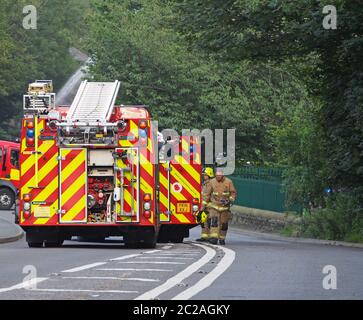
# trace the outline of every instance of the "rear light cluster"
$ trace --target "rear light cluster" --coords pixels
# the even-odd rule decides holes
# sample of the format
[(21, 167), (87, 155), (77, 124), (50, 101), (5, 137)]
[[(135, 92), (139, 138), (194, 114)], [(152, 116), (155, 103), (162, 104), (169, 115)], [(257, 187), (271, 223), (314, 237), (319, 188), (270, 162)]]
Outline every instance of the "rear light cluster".
[(147, 131), (148, 125), (147, 121), (143, 120), (139, 122), (139, 141), (141, 145), (147, 145), (148, 133), (148, 129)]
[(151, 195), (149, 194), (145, 194), (143, 200), (144, 200), (143, 205), (143, 210), (144, 208), (143, 214), (146, 219), (150, 219), (151, 215)]
[(35, 125), (33, 120), (30, 120), (26, 122), (26, 143), (27, 147), (34, 147), (35, 143)]
[(30, 194), (24, 194), (23, 197), (23, 217), (26, 219), (30, 218), (31, 214), (31, 199)]
[(194, 205), (192, 207), (193, 213), (197, 213), (195, 212), (199, 211), (199, 199), (197, 198), (193, 198), (192, 204)]

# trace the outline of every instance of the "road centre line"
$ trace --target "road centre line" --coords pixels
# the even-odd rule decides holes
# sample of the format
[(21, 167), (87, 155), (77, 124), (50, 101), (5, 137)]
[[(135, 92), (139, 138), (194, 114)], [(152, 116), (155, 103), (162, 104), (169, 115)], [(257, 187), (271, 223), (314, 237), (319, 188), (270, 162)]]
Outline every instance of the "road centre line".
[(117, 263), (134, 264), (170, 264), (179, 265), (186, 264), (183, 262), (177, 262), (161, 261), (134, 261), (130, 262), (119, 262)]
[(163, 284), (135, 298), (135, 300), (149, 300), (154, 299), (163, 293), (174, 287), (180, 283), (191, 275), (197, 271), (211, 260), (216, 254), (216, 250), (210, 247), (202, 245), (197, 245), (203, 248), (206, 252), (200, 259), (189, 266), (185, 269), (174, 276), (170, 278)]
[[(50, 278), (34, 278), (29, 280), (7, 288), (0, 288), (0, 293), (6, 292), (19, 289), (24, 289), (31, 290), (31, 288), (44, 281)], [(34, 290), (33, 288), (32, 290)]]
[(74, 268), (61, 271), (63, 273), (71, 273), (85, 270), (89, 269), (106, 264), (106, 262), (99, 262), (95, 263), (89, 264)]
[(102, 268), (98, 269), (95, 270), (99, 271), (147, 271), (164, 272), (171, 272), (174, 270), (168, 269), (150, 269), (142, 268), (144, 269), (130, 268)]
[(138, 293), (138, 291), (133, 291), (115, 290), (100, 290), (82, 289), (32, 289), (31, 291), (53, 292), (85, 292), (104, 293)]
[(111, 259), (108, 260), (111, 261), (118, 261), (125, 260), (131, 258), (137, 257), (143, 255), (141, 254), (131, 254), (129, 255), (123, 256)]
[(157, 279), (137, 278), (110, 277), (94, 276), (81, 276), (79, 277), (62, 277), (62, 279), (67, 279), (92, 280), (114, 280), (131, 281), (150, 282), (157, 282), (161, 281)]
[(162, 251), (160, 250), (151, 250), (153, 251), (142, 252), (144, 253), (132, 254), (123, 256), (111, 259), (108, 260), (111, 261), (118, 261), (125, 260), (131, 258), (142, 256), (144, 254), (150, 254)]
[[(224, 251), (224, 255), (222, 259), (218, 263), (216, 267), (204, 277), (192, 286), (175, 296), (172, 300), (187, 300), (191, 298), (203, 290), (207, 288), (219, 277), (229, 268), (235, 259), (235, 252), (232, 250), (221, 246), (217, 246)], [(197, 244), (195, 245), (202, 246)]]
[(189, 259), (193, 260), (195, 258), (189, 257), (176, 257), (160, 256), (150, 256), (152, 257), (148, 256), (150, 257), (138, 257), (138, 259), (151, 259), (149, 258), (156, 259), (176, 259), (187, 260), (191, 260)]

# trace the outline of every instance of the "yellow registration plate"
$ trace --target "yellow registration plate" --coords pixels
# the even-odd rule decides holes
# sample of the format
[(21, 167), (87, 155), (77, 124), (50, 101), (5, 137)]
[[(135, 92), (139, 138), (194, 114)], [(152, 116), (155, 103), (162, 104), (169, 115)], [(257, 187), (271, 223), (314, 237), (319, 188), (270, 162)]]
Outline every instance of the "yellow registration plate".
[(177, 213), (190, 213), (191, 209), (190, 208), (190, 203), (177, 203)]

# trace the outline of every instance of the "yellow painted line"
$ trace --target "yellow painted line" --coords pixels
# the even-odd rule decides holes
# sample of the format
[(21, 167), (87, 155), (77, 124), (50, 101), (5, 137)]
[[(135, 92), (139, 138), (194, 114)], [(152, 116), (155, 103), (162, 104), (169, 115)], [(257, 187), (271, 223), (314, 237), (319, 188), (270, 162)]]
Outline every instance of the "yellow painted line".
[[(61, 179), (62, 184), (71, 174), (74, 170), (78, 168), (80, 164), (86, 160), (86, 153), (84, 150), (76, 156), (65, 168), (62, 168), (61, 175), (62, 181)], [(70, 153), (72, 151), (70, 150), (62, 150), (61, 155), (63, 157)]]
[(200, 179), (201, 173), (200, 173), (193, 168), (192, 164), (188, 163), (182, 156), (177, 156), (176, 159), (177, 163), (182, 165), (182, 166), (192, 177), (198, 184), (200, 183)]
[(73, 196), (75, 192), (79, 192), (78, 191), (83, 185), (85, 194), (86, 192), (85, 188), (86, 178), (86, 173), (84, 172), (71, 184), (73, 185), (69, 186), (67, 190), (62, 190), (61, 201), (62, 201), (62, 205), (66, 204), (69, 199)]
[[(199, 194), (195, 188), (185, 179), (185, 177), (172, 166), (171, 174), (178, 182), (182, 184), (183, 188), (185, 188), (188, 192), (192, 196), (196, 198)], [(173, 194), (175, 194), (174, 192)]]
[(39, 177), (39, 181), (41, 181), (58, 165), (58, 161), (57, 158), (58, 154), (57, 153), (52, 156), (52, 157), (39, 171), (38, 175)]
[(175, 213), (174, 215), (178, 220), (179, 222), (183, 223), (187, 223), (191, 222), (182, 214), (179, 214)]
[(144, 168), (151, 177), (153, 177), (153, 167), (152, 165), (142, 153), (140, 153), (140, 169), (143, 168)]
[[(83, 208), (85, 208), (86, 201), (86, 197), (84, 196), (80, 198), (74, 206), (72, 206), (70, 210), (68, 210), (65, 215), (64, 214), (61, 220), (63, 222), (72, 221), (80, 212)], [(85, 218), (81, 221), (85, 221), (86, 217), (85, 215)]]
[(41, 191), (38, 195), (33, 201), (44, 201), (57, 189), (58, 185), (58, 176), (52, 180), (50, 184), (48, 184), (46, 188)]
[(141, 190), (145, 193), (151, 193), (149, 194), (153, 195), (153, 188), (148, 184), (144, 178), (140, 177), (140, 186)]
[[(35, 158), (34, 154), (29, 157), (28, 157), (26, 161), (24, 161), (21, 165), (21, 174), (22, 176), (26, 174), (29, 169), (35, 164)], [(38, 151), (43, 155), (54, 145), (54, 141), (44, 141), (42, 145), (38, 148)]]

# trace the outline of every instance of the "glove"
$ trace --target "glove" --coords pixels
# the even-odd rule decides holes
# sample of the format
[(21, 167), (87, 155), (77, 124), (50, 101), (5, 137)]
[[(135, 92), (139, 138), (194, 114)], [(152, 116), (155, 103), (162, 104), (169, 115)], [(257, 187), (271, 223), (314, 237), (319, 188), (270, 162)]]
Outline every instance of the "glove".
[(203, 225), (207, 220), (208, 214), (204, 211), (202, 211), (201, 216), (201, 221), (200, 221)]
[(221, 199), (220, 202), (223, 206), (230, 206), (230, 200), (226, 199)]
[(196, 212), (195, 217), (197, 223), (200, 224), (201, 223), (202, 213), (203, 212), (200, 211)]

